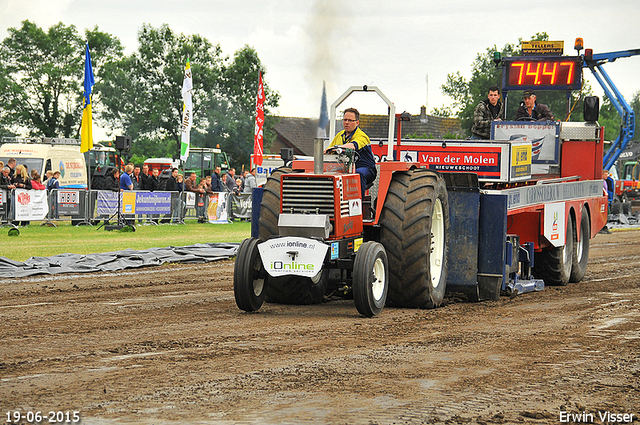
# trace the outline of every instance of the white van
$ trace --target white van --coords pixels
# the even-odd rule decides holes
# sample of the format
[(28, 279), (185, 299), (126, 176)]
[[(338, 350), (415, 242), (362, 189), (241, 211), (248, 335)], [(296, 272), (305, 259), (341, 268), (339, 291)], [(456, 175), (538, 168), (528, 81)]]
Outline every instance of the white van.
[(87, 188), (87, 169), (84, 154), (80, 152), (80, 145), (78, 139), (36, 138), (24, 138), (4, 137), (0, 149), (0, 160), (6, 165), (10, 158), (15, 158), (18, 165), (23, 164), (27, 166), (30, 174), (32, 169), (36, 169), (43, 179), (47, 171), (60, 171), (60, 188)]

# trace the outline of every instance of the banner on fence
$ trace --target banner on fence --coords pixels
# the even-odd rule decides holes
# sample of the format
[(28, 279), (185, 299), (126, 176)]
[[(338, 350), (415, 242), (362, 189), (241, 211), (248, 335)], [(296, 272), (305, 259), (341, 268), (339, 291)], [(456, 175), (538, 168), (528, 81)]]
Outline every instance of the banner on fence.
[(116, 213), (118, 204), (118, 198), (119, 192), (105, 191), (99, 191), (97, 199), (97, 214), (100, 216), (108, 215), (112, 215)]
[(135, 212), (138, 214), (171, 214), (171, 192), (136, 192), (135, 207)]
[(136, 214), (136, 192), (126, 191), (122, 193), (122, 202), (121, 206), (122, 208), (121, 213), (132, 214)]
[(186, 207), (189, 208), (194, 208), (196, 204), (196, 194), (193, 192), (186, 192)]
[[(158, 214), (171, 214), (171, 192), (142, 192), (127, 191), (122, 192), (121, 207), (121, 213), (128, 214), (147, 214), (151, 215)], [(118, 192), (104, 191), (99, 191), (97, 201), (97, 211), (98, 215), (110, 215), (115, 214), (118, 206)]]
[(252, 199), (251, 194), (247, 193), (248, 194), (231, 195), (230, 199), (231, 203), (231, 218), (245, 218), (250, 219), (252, 214)]
[(15, 213), (15, 220), (19, 221), (40, 220), (44, 219), (48, 212), (48, 207), (47, 192), (44, 190), (33, 190), (15, 189), (14, 193), (15, 199), (14, 207)]
[(8, 209), (9, 205), (6, 203), (7, 195), (6, 191), (1, 189), (0, 190), (0, 223), (5, 222), (3, 221), (8, 221), (9, 217), (8, 216), (9, 212)]
[(208, 218), (210, 223), (228, 223), (227, 202), (228, 202), (229, 194), (224, 192), (216, 192), (209, 196), (208, 214)]
[(71, 215), (75, 216), (80, 215), (80, 191), (76, 190), (65, 190), (61, 189), (57, 191), (57, 202), (58, 208), (57, 215)]

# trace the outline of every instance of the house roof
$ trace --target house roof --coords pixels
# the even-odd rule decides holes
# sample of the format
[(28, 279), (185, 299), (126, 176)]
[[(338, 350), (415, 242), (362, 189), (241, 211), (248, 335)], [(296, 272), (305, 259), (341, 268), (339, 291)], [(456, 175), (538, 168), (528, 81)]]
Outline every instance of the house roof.
[(317, 119), (294, 117), (280, 117), (279, 121), (274, 127), (278, 138), (282, 140), (286, 144), (296, 148), (302, 155), (313, 155), (313, 151), (314, 139), (317, 137), (318, 125), (319, 120)]
[[(402, 121), (401, 132), (401, 137), (404, 138), (411, 136), (419, 138), (439, 138), (459, 136), (464, 134), (460, 124), (460, 120), (456, 118), (447, 118), (425, 115), (412, 115), (410, 121)], [(360, 117), (360, 126), (371, 139), (386, 139), (388, 135), (389, 119), (388, 115), (366, 115), (362, 114)], [(394, 134), (394, 138), (397, 134), (397, 122)]]
[[(280, 117), (279, 121), (274, 127), (278, 138), (282, 143), (295, 149), (298, 154), (313, 155), (313, 148), (314, 140), (318, 135), (318, 119), (294, 117)], [(402, 139), (410, 135), (420, 138), (435, 138), (454, 137), (453, 135), (463, 136), (464, 134), (460, 124), (460, 120), (456, 118), (445, 118), (426, 115), (423, 110), (423, 115), (411, 115), (411, 121), (402, 121)], [(388, 115), (370, 115), (360, 114), (360, 127), (372, 139), (387, 139), (388, 133), (389, 119)], [(336, 132), (343, 130), (342, 121), (338, 120), (336, 124)], [(328, 127), (326, 133), (328, 134)]]

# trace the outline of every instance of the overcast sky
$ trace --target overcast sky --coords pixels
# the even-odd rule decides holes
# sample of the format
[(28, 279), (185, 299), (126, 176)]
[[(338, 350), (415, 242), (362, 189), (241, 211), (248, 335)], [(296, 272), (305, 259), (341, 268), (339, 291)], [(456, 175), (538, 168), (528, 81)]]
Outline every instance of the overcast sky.
[[(447, 74), (459, 71), (466, 78), (471, 77), (471, 66), (477, 54), (491, 47), (517, 43), (519, 38), (529, 40), (536, 32), (547, 32), (552, 40), (565, 41), (565, 54), (574, 55), (573, 44), (576, 37), (583, 37), (585, 45), (598, 53), (640, 48), (640, 0), (598, 0), (534, 2), (513, 1), (425, 0), (384, 1), (380, 0), (277, 0), (194, 0), (190, 1), (140, 0), (0, 0), (0, 38), (5, 39), (7, 28), (20, 26), (21, 21), (28, 19), (45, 29), (58, 22), (75, 25), (80, 33), (94, 26), (119, 38), (129, 54), (137, 49), (137, 32), (145, 22), (157, 27), (166, 22), (175, 33), (199, 34), (220, 45), (224, 54), (230, 56), (245, 44), (255, 48), (265, 67), (265, 77), (270, 87), (282, 95), (277, 114), (285, 116), (315, 117), (319, 115), (322, 81), (326, 80), (329, 105), (351, 85), (374, 85), (379, 87), (401, 112), (419, 113), (421, 104), (430, 108), (451, 104), (451, 100), (442, 95), (440, 86), (445, 83)], [(628, 101), (640, 87), (640, 55), (606, 65), (605, 69)], [(349, 100), (343, 106), (356, 106), (366, 113), (386, 113), (386, 106), (374, 95), (369, 93), (365, 98)], [(600, 95), (599, 85), (588, 70), (584, 75)]]

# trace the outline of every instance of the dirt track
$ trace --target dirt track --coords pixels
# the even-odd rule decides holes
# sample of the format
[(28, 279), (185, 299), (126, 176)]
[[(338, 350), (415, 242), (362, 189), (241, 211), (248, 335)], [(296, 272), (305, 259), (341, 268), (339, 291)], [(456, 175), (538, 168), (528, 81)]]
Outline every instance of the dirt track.
[(0, 418), (4, 423), (8, 411), (78, 412), (84, 424), (147, 423), (348, 424), (495, 423), (563, 423), (563, 411), (601, 423), (599, 413), (632, 414), (636, 423), (640, 414), (640, 230), (598, 236), (592, 241), (588, 271), (582, 283), (485, 303), (449, 303), (436, 310), (385, 309), (380, 316), (369, 320), (358, 315), (352, 301), (334, 301), (313, 306), (286, 306), (266, 304), (255, 314), (242, 313), (235, 305), (232, 286), (233, 261), (202, 265), (173, 265), (135, 271), (0, 281)]

